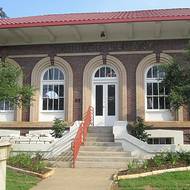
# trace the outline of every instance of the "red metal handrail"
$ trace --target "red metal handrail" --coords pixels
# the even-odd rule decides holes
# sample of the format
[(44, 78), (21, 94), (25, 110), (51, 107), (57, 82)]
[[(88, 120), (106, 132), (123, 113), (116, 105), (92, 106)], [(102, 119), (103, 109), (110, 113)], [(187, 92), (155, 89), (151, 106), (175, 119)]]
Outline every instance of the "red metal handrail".
[(79, 128), (72, 144), (73, 158), (73, 167), (75, 167), (75, 163), (77, 158), (80, 147), (86, 140), (88, 129), (91, 126), (89, 125), (93, 125), (93, 119), (94, 111), (93, 107), (90, 106), (88, 109), (87, 113), (85, 114), (84, 119)]

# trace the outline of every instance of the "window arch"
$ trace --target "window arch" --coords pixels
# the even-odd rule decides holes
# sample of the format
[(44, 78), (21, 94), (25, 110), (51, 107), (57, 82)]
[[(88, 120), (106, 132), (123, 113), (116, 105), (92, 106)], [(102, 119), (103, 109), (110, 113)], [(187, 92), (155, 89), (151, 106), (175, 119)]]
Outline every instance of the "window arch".
[(146, 75), (145, 79), (146, 93), (146, 109), (149, 110), (166, 110), (170, 109), (170, 104), (168, 98), (169, 91), (163, 86), (162, 81), (165, 75), (165, 73), (162, 68), (159, 64), (156, 65), (154, 65), (148, 68), (147, 72), (145, 73)]
[(94, 77), (95, 79), (99, 78), (103, 79), (101, 78), (116, 78), (117, 76), (115, 71), (110, 66), (106, 65), (107, 66), (102, 66), (95, 71)]
[(63, 111), (64, 109), (64, 72), (58, 68), (56, 67), (52, 67), (45, 70), (45, 71), (42, 75), (42, 111)]

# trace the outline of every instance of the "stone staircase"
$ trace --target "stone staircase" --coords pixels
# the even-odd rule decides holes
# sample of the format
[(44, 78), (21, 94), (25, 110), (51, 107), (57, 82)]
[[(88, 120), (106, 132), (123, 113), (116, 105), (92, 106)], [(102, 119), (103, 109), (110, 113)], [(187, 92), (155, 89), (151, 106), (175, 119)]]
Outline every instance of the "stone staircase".
[(90, 127), (88, 133), (87, 139), (84, 145), (80, 147), (79, 155), (75, 164), (77, 168), (115, 168), (113, 169), (125, 168), (127, 167), (129, 162), (130, 162), (134, 159), (131, 155), (131, 152), (124, 152), (121, 143), (118, 143), (114, 142), (113, 130), (112, 127)]

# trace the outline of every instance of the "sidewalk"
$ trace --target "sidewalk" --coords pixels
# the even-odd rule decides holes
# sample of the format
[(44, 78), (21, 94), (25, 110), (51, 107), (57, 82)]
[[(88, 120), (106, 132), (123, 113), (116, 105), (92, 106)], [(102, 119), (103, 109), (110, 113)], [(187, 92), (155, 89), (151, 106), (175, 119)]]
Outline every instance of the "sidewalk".
[(110, 185), (111, 181), (111, 177), (115, 170), (111, 169), (101, 169), (81, 168), (74, 168), (76, 169), (68, 168), (57, 168), (54, 175), (51, 177), (42, 181), (35, 187), (30, 190), (109, 190)]

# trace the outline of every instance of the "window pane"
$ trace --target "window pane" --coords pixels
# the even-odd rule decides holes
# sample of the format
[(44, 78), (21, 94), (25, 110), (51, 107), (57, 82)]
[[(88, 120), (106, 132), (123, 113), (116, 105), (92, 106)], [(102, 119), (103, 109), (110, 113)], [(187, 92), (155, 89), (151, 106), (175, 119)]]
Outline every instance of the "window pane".
[(165, 109), (164, 104), (164, 97), (160, 97), (159, 100), (159, 109)]
[(162, 83), (159, 83), (159, 95), (164, 95), (164, 88)]
[(64, 98), (60, 98), (59, 101), (59, 110), (64, 110)]
[(169, 89), (167, 88), (165, 88), (165, 95), (169, 95)]
[[(54, 91), (57, 95), (58, 96), (58, 89), (59, 85), (54, 85)], [(59, 97), (57, 97), (57, 98), (58, 98)]]
[(152, 109), (152, 99), (153, 98), (149, 97), (147, 99), (147, 109)]
[(4, 110), (4, 101), (1, 101), (0, 104), (0, 110)]
[(99, 76), (99, 71), (100, 73), (99, 69), (95, 74), (95, 77), (98, 78)]
[(166, 144), (166, 139), (164, 138), (160, 138), (160, 144)]
[(52, 68), (50, 69), (49, 70), (49, 80), (53, 80), (53, 68)]
[(171, 138), (166, 138), (166, 144), (172, 144)]
[(64, 97), (64, 85), (59, 85), (59, 97)]
[(48, 80), (48, 71), (46, 71), (44, 75), (43, 80)]
[(53, 99), (48, 99), (48, 110), (53, 110)]
[(112, 77), (116, 77), (116, 74), (114, 70), (112, 69), (111, 68), (112, 72), (112, 76), (111, 74)]
[(153, 139), (154, 141), (153, 145), (154, 144), (159, 144), (159, 140), (160, 139), (157, 138)]
[(152, 95), (152, 83), (147, 83), (147, 95)]
[(10, 108), (10, 102), (6, 101), (5, 102), (5, 110), (9, 110)]
[(96, 85), (96, 107), (95, 105), (96, 109), (96, 115), (98, 116), (102, 116), (103, 114), (103, 85)]
[(58, 103), (59, 99), (54, 99), (54, 110), (58, 110)]
[(165, 73), (161, 67), (159, 65), (159, 78), (162, 79), (165, 77)]
[(154, 66), (153, 69), (153, 78), (158, 78), (158, 70), (157, 66)]
[(43, 110), (47, 110), (47, 98), (43, 98)]
[(153, 107), (154, 109), (158, 109), (158, 97), (155, 97), (153, 98), (154, 102), (153, 103)]
[(106, 67), (106, 77), (113, 77), (111, 75), (111, 71), (110, 67)]
[(152, 78), (152, 68), (150, 68), (147, 74), (147, 78)]
[(43, 85), (43, 97), (46, 97), (46, 95), (48, 91), (48, 85)]
[(59, 71), (59, 80), (64, 80), (64, 75), (62, 71)]
[(54, 70), (54, 80), (58, 80), (59, 78), (59, 71), (56, 67)]
[(158, 83), (153, 83), (153, 95), (158, 95)]
[(153, 144), (153, 139), (151, 138), (149, 138), (147, 142), (149, 144)]
[(169, 98), (167, 96), (165, 99), (166, 109), (170, 109), (170, 105)]
[(115, 85), (108, 85), (108, 115), (111, 115), (109, 116), (114, 115), (115, 115)]
[(105, 77), (105, 67), (102, 67), (100, 70), (100, 77)]

